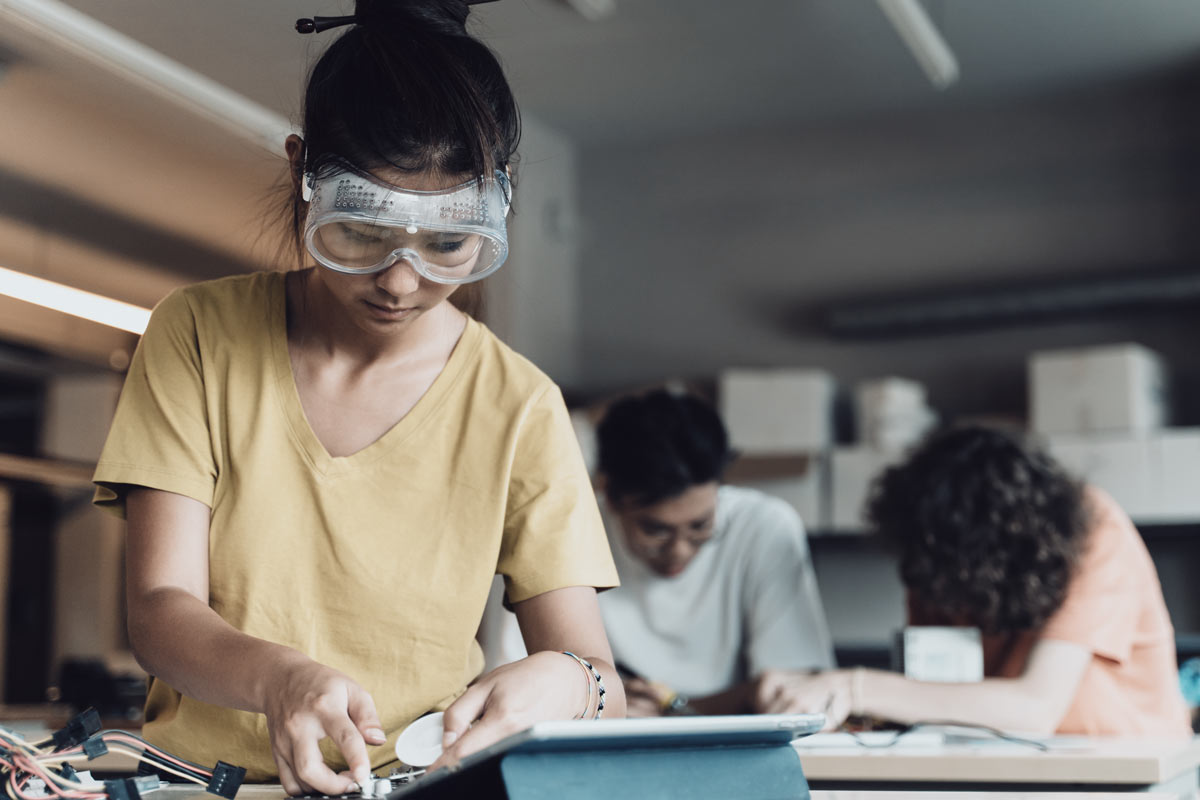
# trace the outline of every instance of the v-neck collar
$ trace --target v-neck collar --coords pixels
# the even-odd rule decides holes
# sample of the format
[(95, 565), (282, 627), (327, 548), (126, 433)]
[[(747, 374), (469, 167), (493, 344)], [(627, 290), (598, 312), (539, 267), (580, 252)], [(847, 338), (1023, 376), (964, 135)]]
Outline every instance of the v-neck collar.
[(482, 337), (480, 324), (468, 316), (464, 330), (441, 371), (430, 386), (408, 413), (378, 439), (355, 453), (345, 456), (332, 456), (314, 432), (303, 409), (290, 358), (287, 339), (287, 308), (286, 273), (278, 273), (270, 285), (269, 315), (270, 351), (278, 397), (293, 441), (315, 470), (326, 475), (335, 475), (353, 471), (377, 460), (392, 451), (436, 414), (463, 374), (477, 351)]

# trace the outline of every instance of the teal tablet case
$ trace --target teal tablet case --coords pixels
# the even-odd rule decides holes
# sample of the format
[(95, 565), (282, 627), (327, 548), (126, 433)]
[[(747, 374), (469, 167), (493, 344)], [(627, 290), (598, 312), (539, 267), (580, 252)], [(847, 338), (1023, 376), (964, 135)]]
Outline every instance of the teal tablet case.
[(438, 800), (453, 798), (482, 798), (501, 800), (637, 800), (641, 798), (686, 798), (690, 800), (808, 800), (810, 795), (797, 752), (790, 744), (775, 743), (726, 747), (658, 747), (643, 749), (609, 749), (586, 751), (529, 751), (513, 750), (463, 770), (428, 782), (420, 781), (403, 791), (404, 800)]

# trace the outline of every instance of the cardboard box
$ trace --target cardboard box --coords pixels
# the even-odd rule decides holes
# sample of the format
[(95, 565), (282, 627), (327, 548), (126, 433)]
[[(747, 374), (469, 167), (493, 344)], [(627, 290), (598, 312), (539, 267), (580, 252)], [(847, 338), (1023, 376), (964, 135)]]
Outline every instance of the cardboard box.
[(1140, 345), (1129, 343), (1093, 348), (1034, 352), (1028, 364), (1030, 421), (1033, 431), (1049, 434), (1084, 434), (1096, 432), (1145, 432), (1161, 428), (1169, 423), (1166, 370), (1160, 355)]
[(1136, 521), (1156, 514), (1157, 497), (1151, 472), (1151, 447), (1148, 437), (1143, 435), (1121, 434), (1094, 434), (1090, 435), (1058, 435), (1047, 439), (1049, 453), (1072, 475), (1108, 492), (1121, 507)]
[(719, 391), (721, 415), (729, 432), (732, 447), (746, 454), (765, 455), (818, 452), (827, 449), (833, 441), (833, 405), (835, 384), (831, 374), (820, 370), (802, 369), (774, 369), (770, 370), (728, 369), (721, 374)]
[(907, 414), (869, 419), (859, 425), (859, 443), (883, 451), (904, 451), (918, 444), (937, 425), (938, 415), (931, 409), (925, 408)]
[(860, 419), (867, 419), (880, 416), (906, 415), (926, 408), (926, 391), (924, 385), (916, 381), (898, 377), (885, 377), (861, 382), (856, 388), (856, 400)]
[(920, 441), (937, 423), (937, 414), (927, 406), (925, 387), (919, 382), (897, 377), (885, 377), (860, 383), (855, 390), (857, 439), (859, 443), (887, 451), (905, 450)]
[(1200, 428), (1175, 428), (1162, 430), (1151, 437), (1151, 460), (1156, 504), (1153, 515), (1144, 516), (1142, 520), (1164, 523), (1188, 523), (1200, 521)]
[(863, 514), (871, 483), (884, 469), (902, 460), (904, 453), (861, 447), (834, 448), (830, 458), (830, 498), (828, 521), (830, 530), (843, 533), (858, 533), (866, 531)]
[(747, 486), (784, 500), (797, 511), (808, 533), (818, 533), (827, 527), (825, 510), (828, 478), (827, 459), (815, 458), (810, 461), (809, 469), (803, 474), (788, 476), (775, 476), (750, 480), (738, 481), (737, 485)]
[(1200, 522), (1200, 428), (1175, 428), (1144, 434), (1096, 434), (1089, 436), (1056, 436), (1048, 438), (1048, 450), (1066, 469), (1091, 484), (1107, 491), (1136, 523), (1178, 524)]

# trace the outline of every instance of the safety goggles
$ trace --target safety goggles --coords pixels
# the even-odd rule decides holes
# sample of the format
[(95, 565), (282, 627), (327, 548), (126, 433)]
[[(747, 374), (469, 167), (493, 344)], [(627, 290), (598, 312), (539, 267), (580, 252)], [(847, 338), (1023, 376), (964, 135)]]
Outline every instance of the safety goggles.
[(303, 189), (309, 206), (304, 235), (305, 247), (322, 266), (344, 273), (367, 274), (381, 271), (404, 259), (418, 274), (432, 281), (445, 284), (463, 284), (481, 279), (500, 267), (509, 253), (505, 221), (511, 201), (511, 184), (506, 174), (497, 171), (491, 180), (473, 180), (442, 191), (413, 191), (390, 185), (343, 162), (336, 162), (337, 171), (325, 176), (306, 175)]

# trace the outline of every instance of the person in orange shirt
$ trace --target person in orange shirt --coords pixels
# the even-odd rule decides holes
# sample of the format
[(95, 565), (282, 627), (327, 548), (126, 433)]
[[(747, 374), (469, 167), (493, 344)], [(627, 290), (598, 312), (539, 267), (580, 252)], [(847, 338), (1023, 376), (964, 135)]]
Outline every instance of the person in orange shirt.
[(1190, 721), (1178, 684), (1173, 630), (1153, 563), (1132, 521), (1105, 492), (1074, 480), (1048, 456), (1014, 435), (977, 425), (941, 430), (925, 442), (904, 464), (889, 469), (875, 481), (867, 515), (872, 528), (898, 552), (902, 579), (907, 589), (910, 625), (968, 625), (981, 629), (986, 677), (977, 683), (931, 683), (908, 679), (898, 674), (861, 668), (820, 673), (775, 672), (761, 677), (758, 704), (767, 712), (824, 711), (834, 726), (853, 714), (911, 724), (927, 720), (950, 721), (1036, 735), (1057, 733), (1103, 736), (1190, 737)]

